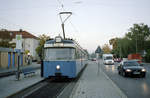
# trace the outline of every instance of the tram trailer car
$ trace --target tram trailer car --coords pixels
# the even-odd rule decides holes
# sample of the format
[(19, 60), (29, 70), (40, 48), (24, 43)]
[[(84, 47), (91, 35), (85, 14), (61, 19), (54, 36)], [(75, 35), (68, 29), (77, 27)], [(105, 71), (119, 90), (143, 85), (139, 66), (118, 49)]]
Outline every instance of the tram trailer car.
[(78, 74), (83, 68), (87, 63), (88, 57), (88, 56), (87, 52), (78, 45), (74, 40), (70, 39), (62, 39), (62, 37), (61, 36), (57, 36), (55, 39), (46, 41), (46, 43), (44, 45), (44, 58), (43, 63), (41, 69), (41, 71), (42, 77), (46, 78), (59, 77), (76, 78)]

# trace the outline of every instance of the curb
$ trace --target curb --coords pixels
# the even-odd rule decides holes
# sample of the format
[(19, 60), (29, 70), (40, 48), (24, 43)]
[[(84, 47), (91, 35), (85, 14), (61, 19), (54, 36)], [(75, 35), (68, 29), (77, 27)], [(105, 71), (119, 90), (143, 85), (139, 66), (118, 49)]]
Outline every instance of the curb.
[(35, 86), (45, 80), (46, 79), (41, 79), (43, 80), (38, 81), (35, 83), (31, 85), (21, 89), (22, 90), (16, 91), (16, 92), (11, 94), (6, 97), (7, 98), (11, 98), (11, 97), (16, 95), (17, 94), (22, 92), (28, 89), (33, 87), (34, 86)]
[(74, 88), (72, 90), (71, 95), (70, 93), (69, 98), (73, 98), (74, 93), (75, 95), (76, 90), (80, 83), (80, 79), (74, 86)]

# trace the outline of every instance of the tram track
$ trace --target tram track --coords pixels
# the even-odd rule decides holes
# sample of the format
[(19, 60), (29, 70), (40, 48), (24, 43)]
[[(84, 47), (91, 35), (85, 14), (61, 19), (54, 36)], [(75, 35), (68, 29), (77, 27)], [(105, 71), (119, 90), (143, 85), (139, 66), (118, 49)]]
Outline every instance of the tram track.
[(10, 96), (7, 97), (10, 98), (68, 98), (72, 91), (75, 85), (79, 79), (87, 65), (86, 65), (79, 74), (77, 78), (73, 79), (64, 79), (57, 81), (53, 79), (45, 79), (25, 89), (14, 94)]

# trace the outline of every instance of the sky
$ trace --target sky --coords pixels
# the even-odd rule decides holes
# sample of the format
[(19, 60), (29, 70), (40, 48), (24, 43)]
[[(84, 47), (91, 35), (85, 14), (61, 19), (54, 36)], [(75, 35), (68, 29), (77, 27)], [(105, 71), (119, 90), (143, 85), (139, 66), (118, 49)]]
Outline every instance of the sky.
[[(59, 13), (63, 11), (72, 12), (72, 16), (65, 22), (65, 33), (67, 38), (72, 38), (76, 40), (82, 47), (86, 49), (91, 53), (95, 51), (98, 46), (102, 47), (105, 44), (109, 44), (109, 40), (112, 38), (118, 37), (122, 37), (128, 32), (129, 28), (133, 26), (133, 24), (138, 23), (142, 23), (146, 24), (150, 27), (150, 0), (0, 0), (0, 29), (17, 30), (22, 29), (27, 31), (37, 36), (42, 35), (40, 34), (45, 34), (53, 38), (58, 35), (63, 35), (61, 26), (61, 22), (60, 18)], [(65, 18), (66, 16), (62, 17)], [(63, 9), (62, 7), (63, 4)]]

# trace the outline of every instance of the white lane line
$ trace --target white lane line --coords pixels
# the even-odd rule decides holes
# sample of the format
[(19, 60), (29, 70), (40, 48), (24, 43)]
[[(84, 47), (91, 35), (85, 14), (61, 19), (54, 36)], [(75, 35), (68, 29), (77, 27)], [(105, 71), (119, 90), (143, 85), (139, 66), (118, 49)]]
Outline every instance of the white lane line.
[(100, 70), (107, 79), (111, 82), (114, 87), (119, 93), (121, 97), (122, 98), (128, 98), (117, 85), (104, 73), (101, 69), (100, 67)]

